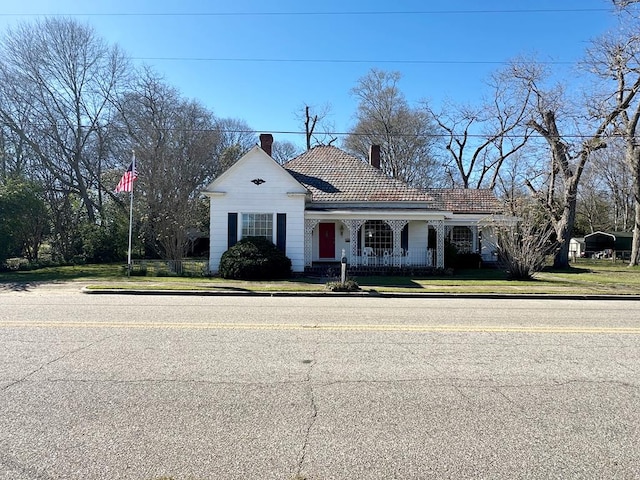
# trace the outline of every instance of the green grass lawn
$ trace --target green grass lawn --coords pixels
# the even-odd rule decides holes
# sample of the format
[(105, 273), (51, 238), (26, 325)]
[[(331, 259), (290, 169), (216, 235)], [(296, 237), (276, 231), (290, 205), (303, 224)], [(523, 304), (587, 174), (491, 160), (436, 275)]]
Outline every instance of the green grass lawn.
[[(509, 281), (503, 271), (489, 269), (456, 271), (454, 275), (437, 277), (407, 277), (391, 276), (359, 277), (355, 279), (364, 291), (415, 293), (480, 293), (533, 294), (576, 294), (580, 295), (597, 294), (640, 295), (640, 267), (629, 267), (623, 262), (614, 263), (609, 260), (580, 260), (567, 270), (546, 270), (537, 274), (535, 279), (530, 281)], [(127, 277), (121, 264), (49, 267), (31, 271), (0, 272), (0, 286), (32, 285), (67, 282), (75, 282), (88, 288), (190, 290), (268, 291), (287, 291), (291, 292), (324, 291), (327, 278), (297, 278), (289, 280), (255, 282), (226, 280), (219, 278), (198, 277), (140, 276)]]

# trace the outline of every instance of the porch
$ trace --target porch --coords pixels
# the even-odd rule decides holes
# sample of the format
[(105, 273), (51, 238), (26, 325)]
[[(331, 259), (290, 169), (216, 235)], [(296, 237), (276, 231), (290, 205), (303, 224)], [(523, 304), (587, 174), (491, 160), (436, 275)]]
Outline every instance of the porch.
[[(418, 268), (444, 268), (444, 250), (446, 230), (443, 219), (425, 219), (423, 213), (419, 219), (417, 212), (410, 212), (405, 219), (377, 217), (369, 218), (335, 218), (341, 216), (336, 212), (330, 212), (332, 217), (314, 212), (319, 218), (305, 218), (304, 251), (305, 269), (307, 270), (318, 262), (327, 262), (338, 261), (345, 256), (350, 269), (376, 270)], [(344, 217), (349, 215), (341, 212)]]
[[(405, 276), (409, 275), (416, 276), (430, 276), (435, 274), (439, 270), (435, 267), (423, 266), (406, 266), (398, 267), (379, 265), (359, 266), (347, 264), (347, 276), (350, 278), (368, 276)], [(313, 277), (319, 277), (329, 279), (339, 279), (341, 275), (341, 262), (314, 262), (311, 266), (305, 267), (304, 274)]]
[(413, 249), (412, 250), (401, 248), (397, 251), (379, 248), (366, 247), (356, 251), (356, 255), (350, 255), (351, 251), (346, 253), (348, 263), (355, 266), (376, 268), (381, 267), (393, 267), (397, 268), (416, 267), (436, 267), (436, 250), (431, 248)]

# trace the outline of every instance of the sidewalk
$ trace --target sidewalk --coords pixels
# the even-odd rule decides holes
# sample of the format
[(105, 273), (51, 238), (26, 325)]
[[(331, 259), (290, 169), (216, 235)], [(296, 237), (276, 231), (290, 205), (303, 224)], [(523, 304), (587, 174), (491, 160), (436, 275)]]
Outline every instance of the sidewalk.
[(366, 298), (446, 298), (527, 299), (572, 300), (603, 300), (640, 301), (640, 295), (575, 294), (529, 293), (485, 293), (431, 292), (398, 292), (370, 289), (365, 289), (355, 292), (307, 291), (266, 291), (238, 289), (223, 287), (215, 290), (165, 289), (105, 288), (85, 287), (80, 288), (82, 293), (96, 295), (158, 295), (169, 296), (173, 295), (180, 296), (247, 296), (270, 297), (343, 297)]

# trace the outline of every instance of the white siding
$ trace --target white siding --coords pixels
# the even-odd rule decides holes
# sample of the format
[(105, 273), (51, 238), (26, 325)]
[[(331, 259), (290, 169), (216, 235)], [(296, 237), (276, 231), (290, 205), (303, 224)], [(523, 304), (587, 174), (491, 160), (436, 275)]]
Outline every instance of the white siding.
[(497, 260), (497, 243), (498, 243), (496, 235), (490, 227), (484, 226), (482, 229), (481, 254), (481, 258), (485, 261), (493, 261)]
[[(228, 230), (228, 213), (238, 213), (238, 239), (241, 239), (242, 213), (274, 213), (274, 243), (276, 239), (276, 213), (285, 213), (287, 218), (286, 255), (291, 259), (293, 271), (298, 272), (304, 271), (304, 225), (305, 189), (279, 165), (259, 149), (255, 148), (243, 157), (236, 165), (208, 187), (207, 192), (211, 192), (210, 205), (210, 254), (209, 269), (214, 273), (218, 271), (221, 255), (227, 250)], [(256, 185), (253, 179), (260, 179), (264, 182)]]
[[(408, 251), (416, 253), (423, 253), (427, 247), (427, 241), (428, 227), (426, 221), (413, 221), (409, 223)], [(429, 247), (435, 249), (435, 245)]]

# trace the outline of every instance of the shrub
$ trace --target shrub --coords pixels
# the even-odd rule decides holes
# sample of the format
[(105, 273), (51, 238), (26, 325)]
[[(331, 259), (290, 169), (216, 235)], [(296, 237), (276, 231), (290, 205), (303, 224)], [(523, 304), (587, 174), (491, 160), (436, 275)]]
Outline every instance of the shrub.
[(118, 261), (125, 257), (126, 253), (126, 245), (122, 245), (122, 240), (119, 236), (117, 230), (114, 228), (109, 229), (104, 227), (92, 224), (88, 224), (80, 228), (83, 252), (87, 263), (108, 263)]
[(291, 260), (287, 257), (270, 241), (262, 237), (245, 237), (224, 253), (221, 258), (219, 273), (222, 278), (251, 280), (258, 279), (270, 279), (289, 278), (291, 274)]
[(554, 253), (556, 245), (550, 241), (555, 232), (551, 225), (539, 223), (533, 214), (524, 211), (517, 222), (496, 222), (492, 225), (498, 241), (498, 257), (500, 265), (506, 272), (509, 279), (514, 280), (531, 280), (536, 273), (542, 270), (546, 263), (547, 256)]
[(457, 247), (447, 239), (445, 239), (444, 246), (444, 265), (447, 267), (453, 267), (455, 266), (458, 253)]
[(361, 289), (356, 281), (351, 279), (347, 279), (344, 283), (340, 281), (327, 282), (326, 288), (333, 292), (351, 292), (360, 291)]
[(463, 269), (476, 269), (480, 268), (482, 261), (482, 256), (478, 253), (467, 252), (463, 253), (457, 253), (453, 264), (454, 268)]

